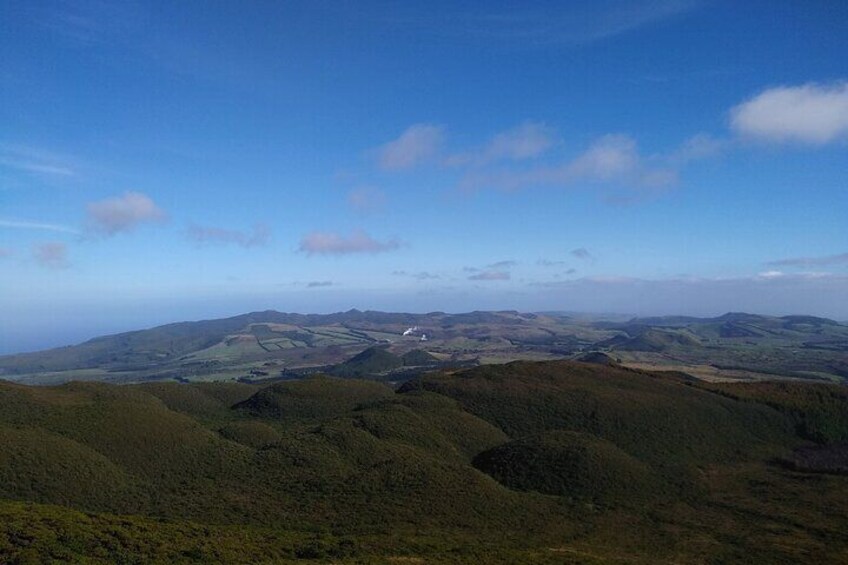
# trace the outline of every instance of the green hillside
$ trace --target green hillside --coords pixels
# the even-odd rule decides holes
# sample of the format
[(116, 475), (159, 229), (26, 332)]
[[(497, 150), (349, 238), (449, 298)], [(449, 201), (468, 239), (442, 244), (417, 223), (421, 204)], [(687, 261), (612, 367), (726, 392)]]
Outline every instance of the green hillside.
[(375, 346), (367, 349), (348, 360), (340, 364), (333, 368), (332, 373), (339, 376), (352, 377), (361, 377), (386, 373), (390, 371), (404, 366), (404, 360), (400, 357), (390, 352), (384, 347)]
[(404, 366), (427, 366), (437, 364), (441, 361), (438, 358), (423, 350), (415, 349), (405, 353), (401, 356)]
[(618, 336), (597, 344), (601, 347), (607, 347), (621, 351), (638, 351), (661, 352), (678, 347), (698, 347), (702, 345), (696, 336), (685, 330), (672, 330), (648, 328), (640, 328), (633, 337)]
[(306, 558), (345, 563), (373, 563), (754, 562), (838, 561), (848, 550), (848, 477), (818, 469), (807, 474), (809, 436), (797, 423), (848, 409), (845, 396), (809, 392), (801, 406), (789, 406), (772, 391), (723, 385), (714, 392), (670, 376), (607, 366), (565, 362), (520, 362), (424, 376), (395, 390), (379, 382), (318, 376), (261, 387), (237, 383), (156, 383), (128, 386), (82, 383), (32, 388), (0, 381), (0, 560), (43, 562), (53, 560), (196, 562), (278, 562)]
[[(829, 319), (810, 316), (765, 316), (743, 313), (729, 313), (714, 318), (670, 317), (635, 318), (625, 322), (596, 322), (593, 326), (619, 334), (598, 343), (597, 347), (612, 350), (622, 363), (657, 369), (668, 367), (679, 371), (691, 366), (693, 374), (735, 379), (769, 379), (782, 378), (823, 380), (842, 382), (848, 377), (848, 326)], [(715, 371), (703, 371), (704, 366), (712, 367)]]
[(644, 504), (648, 496), (656, 496), (658, 480), (648, 465), (627, 454), (613, 443), (594, 435), (578, 432), (557, 430), (526, 437), (499, 445), (476, 456), (473, 463), (476, 467), (510, 488), (523, 491), (533, 491), (596, 503)]
[(419, 388), (456, 399), (465, 410), (497, 426), (511, 437), (520, 438), (553, 430), (568, 430), (588, 433), (612, 441), (627, 453), (660, 466), (730, 460), (748, 456), (762, 446), (782, 446), (792, 443), (791, 429), (779, 413), (761, 404), (743, 404), (685, 385), (681, 382), (638, 371), (563, 361), (543, 363), (514, 362), (505, 365), (480, 367), (454, 375), (435, 375), (404, 385), (401, 391)]

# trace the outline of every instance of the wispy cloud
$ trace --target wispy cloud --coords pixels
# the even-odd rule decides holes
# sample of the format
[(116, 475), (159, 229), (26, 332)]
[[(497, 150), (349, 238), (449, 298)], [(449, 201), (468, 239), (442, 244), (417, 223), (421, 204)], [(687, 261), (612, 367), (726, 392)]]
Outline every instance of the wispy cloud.
[(796, 142), (820, 145), (848, 136), (848, 80), (831, 84), (820, 84), (812, 83), (799, 86), (784, 86), (768, 89), (731, 109), (731, 128), (741, 136), (768, 142)]
[(813, 257), (801, 257), (784, 259), (767, 262), (766, 265), (773, 267), (816, 267), (834, 265), (848, 265), (848, 253), (842, 253), (833, 255)]
[(563, 9), (560, 4), (552, 3), (548, 9), (519, 5), (507, 12), (491, 12), (481, 15), (450, 13), (432, 21), (425, 29), (436, 33), (458, 35), (467, 40), (506, 42), (521, 45), (540, 45), (587, 44), (618, 36), (685, 13), (697, 7), (701, 3), (691, 0), (637, 0), (592, 3)]
[(64, 225), (25, 220), (5, 219), (0, 219), (0, 228), (35, 230), (49, 231), (62, 233), (79, 234), (80, 231), (72, 227)]
[(514, 260), (502, 260), (486, 265), (485, 268), (480, 268), (471, 266), (467, 266), (462, 269), (465, 273), (473, 273), (467, 277), (468, 280), (477, 281), (503, 281), (511, 279), (511, 269), (519, 263)]
[(10, 248), (0, 247), (0, 259), (4, 259), (13, 256), (13, 252)]
[(8, 144), (0, 144), (0, 167), (8, 168), (41, 175), (65, 177), (71, 177), (76, 175), (76, 168), (70, 159), (45, 150), (25, 146)]
[(693, 161), (699, 160), (715, 156), (722, 152), (729, 145), (726, 140), (720, 139), (708, 134), (702, 133), (693, 136), (685, 140), (680, 147), (667, 156), (667, 160), (669, 164), (679, 167), (688, 164)]
[(487, 269), (502, 270), (510, 269), (518, 264), (516, 260), (503, 260), (487, 265)]
[(574, 159), (562, 173), (577, 178), (585, 178), (590, 180), (609, 181), (631, 174), (639, 168), (640, 161), (635, 140), (627, 135), (619, 134), (612, 134), (601, 137), (584, 152)]
[(347, 196), (347, 201), (350, 207), (355, 211), (363, 214), (381, 212), (385, 207), (387, 202), (387, 198), (385, 193), (377, 187), (369, 186), (363, 186), (351, 190)]
[(488, 171), (484, 173), (472, 172), (460, 181), (460, 187), (467, 189), (472, 189), (489, 187), (507, 190), (516, 190), (533, 186), (569, 186), (581, 181), (588, 183), (618, 185), (625, 185), (645, 193), (654, 193), (677, 183), (677, 172), (669, 167), (656, 166), (639, 153), (637, 143), (632, 137), (622, 134), (610, 134), (598, 138), (583, 152), (563, 164), (552, 166), (538, 166), (518, 171), (512, 170)]
[(558, 260), (539, 259), (536, 263), (540, 266), (545, 267), (557, 267), (566, 265), (567, 263), (566, 261)]
[(483, 152), (482, 157), (487, 160), (505, 159), (520, 160), (536, 157), (548, 150), (554, 144), (555, 135), (554, 129), (542, 123), (530, 122), (525, 122), (514, 128), (496, 135), (490, 142)]
[(419, 280), (427, 280), (440, 279), (440, 276), (426, 271), (421, 271), (413, 273), (408, 272), (403, 270), (397, 270), (392, 272), (393, 276), (397, 276), (410, 277)]
[(37, 19), (38, 24), (52, 32), (81, 45), (90, 45), (126, 35), (128, 31), (137, 26), (144, 18), (141, 4), (134, 2), (113, 2), (102, 0), (86, 0), (82, 1), (48, 3), (41, 7), (32, 10), (32, 16)]
[(68, 259), (68, 252), (66, 244), (59, 242), (47, 242), (35, 246), (33, 249), (33, 257), (40, 266), (51, 269), (64, 269), (70, 266)]
[(543, 286), (561, 288), (573, 288), (579, 285), (615, 286), (636, 288), (653, 286), (658, 287), (665, 285), (669, 287), (673, 285), (694, 288), (699, 286), (716, 285), (725, 285), (729, 286), (741, 283), (768, 283), (772, 282), (793, 283), (808, 281), (837, 281), (843, 283), (848, 283), (848, 276), (819, 272), (795, 273), (787, 273), (777, 270), (769, 270), (746, 276), (722, 277), (688, 277), (684, 276), (661, 279), (653, 279), (625, 276), (605, 276), (585, 277), (569, 280), (532, 282), (528, 283), (532, 286)]
[(556, 138), (555, 129), (542, 123), (527, 121), (514, 128), (497, 134), (483, 147), (479, 149), (462, 153), (457, 153), (446, 158), (444, 163), (449, 166), (462, 166), (466, 165), (481, 166), (502, 160), (519, 161), (530, 159), (540, 156), (554, 145)]
[(784, 272), (777, 270), (771, 270), (759, 273), (758, 273), (757, 277), (759, 278), (768, 279), (780, 277), (784, 276)]
[(87, 209), (87, 227), (93, 233), (106, 237), (133, 230), (142, 224), (161, 222), (166, 218), (165, 212), (155, 204), (150, 197), (142, 193), (129, 191), (120, 196), (88, 204)]
[(491, 270), (485, 270), (476, 274), (468, 276), (468, 280), (479, 281), (503, 281), (511, 279), (511, 273), (507, 271)]
[(378, 163), (382, 169), (392, 171), (411, 169), (423, 163), (434, 160), (440, 152), (444, 136), (444, 129), (440, 126), (429, 124), (415, 124), (406, 129), (398, 138), (381, 146), (377, 151)]
[(209, 226), (190, 225), (187, 231), (187, 237), (198, 245), (235, 245), (246, 248), (263, 246), (267, 245), (271, 237), (271, 230), (266, 224), (257, 223), (253, 228), (251, 233), (241, 231)]
[(395, 250), (400, 247), (400, 241), (393, 239), (386, 241), (378, 241), (362, 230), (352, 232), (351, 236), (344, 236), (337, 233), (316, 231), (306, 235), (301, 239), (299, 250), (309, 255), (343, 255), (359, 253), (368, 253), (373, 254)]
[(570, 254), (578, 259), (586, 261), (590, 261), (594, 260), (594, 256), (585, 248), (578, 248), (571, 251)]
[(332, 286), (335, 284), (331, 281), (311, 281), (307, 283), (307, 287), (309, 288), (313, 288), (326, 287)]

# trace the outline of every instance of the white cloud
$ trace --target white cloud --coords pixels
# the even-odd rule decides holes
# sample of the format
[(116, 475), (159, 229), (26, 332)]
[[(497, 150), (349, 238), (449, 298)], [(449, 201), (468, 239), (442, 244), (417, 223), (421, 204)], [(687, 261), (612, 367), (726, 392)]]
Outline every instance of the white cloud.
[(374, 239), (364, 231), (359, 230), (353, 232), (350, 236), (346, 237), (336, 233), (316, 231), (306, 235), (301, 239), (299, 250), (309, 255), (319, 254), (326, 255), (341, 255), (359, 253), (368, 253), (372, 254), (394, 250), (400, 248), (400, 242), (394, 239), (383, 242)]
[(731, 109), (731, 127), (737, 133), (745, 137), (772, 142), (797, 142), (821, 145), (848, 135), (848, 81), (824, 85), (812, 83), (794, 87), (786, 86), (768, 89)]
[(120, 196), (88, 204), (87, 209), (87, 225), (92, 232), (105, 236), (111, 236), (120, 232), (131, 231), (136, 228), (139, 224), (163, 221), (167, 215), (146, 195), (141, 193), (129, 191)]
[(52, 269), (64, 269), (69, 267), (67, 247), (64, 243), (58, 242), (48, 242), (37, 245), (33, 248), (33, 256), (37, 263), (44, 267)]
[(192, 225), (187, 229), (187, 237), (199, 245), (207, 245), (214, 244), (223, 245), (232, 244), (247, 248), (262, 246), (266, 245), (270, 239), (271, 235), (270, 227), (261, 223), (254, 226), (252, 233), (216, 227)]
[(444, 136), (444, 131), (442, 127), (430, 124), (415, 124), (406, 129), (398, 138), (378, 148), (378, 158), (379, 166), (385, 170), (401, 170), (413, 168), (425, 162), (433, 160), (440, 151)]

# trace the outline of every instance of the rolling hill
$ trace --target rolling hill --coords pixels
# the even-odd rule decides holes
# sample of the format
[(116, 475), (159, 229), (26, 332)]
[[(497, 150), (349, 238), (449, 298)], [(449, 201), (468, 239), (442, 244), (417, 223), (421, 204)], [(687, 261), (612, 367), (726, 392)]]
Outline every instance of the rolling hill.
[(554, 314), (495, 312), (405, 314), (353, 310), (328, 315), (308, 315), (263, 311), (224, 319), (179, 323), (89, 340), (82, 344), (45, 351), (0, 357), (0, 378), (33, 384), (57, 384), (75, 379), (120, 383), (169, 380), (186, 381), (234, 380), (258, 381), (279, 378), (295, 378), (320, 371), (350, 378), (407, 379), (421, 373), (408, 368), (447, 365), (456, 367), (514, 361), (577, 358), (592, 352), (605, 353), (625, 365), (639, 368), (683, 371), (701, 378), (748, 380), (782, 378), (842, 381), (848, 377), (848, 327), (828, 319), (805, 316), (772, 317), (732, 312), (715, 318), (665, 317), (607, 321)]
[(834, 455), (822, 463), (808, 451), (841, 445), (848, 401), (840, 386), (797, 383), (799, 394), (764, 385), (694, 383), (671, 374), (568, 361), (518, 362), (424, 375), (395, 389), (379, 382), (315, 376), (261, 386), (238, 383), (152, 383), (124, 386), (88, 382), (35, 388), (0, 381), (0, 554), (11, 560), (79, 560), (84, 554), (102, 562), (143, 557), (168, 561), (294, 561), (302, 557), (334, 562), (537, 563), (570, 561), (687, 562), (730, 561), (837, 561), (848, 552), (848, 520), (842, 510), (848, 502), (848, 477), (834, 472)]

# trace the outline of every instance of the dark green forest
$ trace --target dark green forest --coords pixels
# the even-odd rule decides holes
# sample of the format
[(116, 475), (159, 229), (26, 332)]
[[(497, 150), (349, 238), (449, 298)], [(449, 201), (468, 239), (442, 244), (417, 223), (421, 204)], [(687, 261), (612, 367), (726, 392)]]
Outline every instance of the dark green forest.
[(843, 386), (809, 383), (704, 384), (677, 375), (566, 361), (522, 362), (430, 373), (394, 389), (385, 383), (320, 376), (261, 385), (241, 383), (150, 383), (126, 386), (73, 382), (49, 388), (0, 383), (0, 561), (19, 563), (263, 562), (412, 563), (592, 563), (838, 562), (848, 560), (848, 467), (838, 460), (848, 433), (848, 397)]

